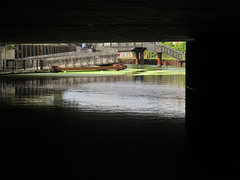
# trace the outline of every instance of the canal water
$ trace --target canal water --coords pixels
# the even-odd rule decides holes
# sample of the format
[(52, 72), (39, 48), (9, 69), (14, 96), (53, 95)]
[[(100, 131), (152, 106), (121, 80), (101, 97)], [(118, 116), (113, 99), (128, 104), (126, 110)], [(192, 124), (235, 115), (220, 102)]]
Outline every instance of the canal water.
[(171, 171), (184, 174), (185, 160), (184, 154), (186, 138), (184, 125), (185, 111), (185, 68), (169, 68), (159, 69), (155, 66), (143, 66), (139, 68), (133, 66), (123, 71), (102, 71), (50, 73), (20, 74), (0, 76), (0, 95), (1, 131), (3, 139), (1, 144), (2, 160), (5, 164), (4, 169), (7, 176), (18, 175), (28, 176), (35, 179), (48, 177), (44, 179), (52, 179), (64, 176), (78, 178), (82, 176), (93, 176), (92, 171), (105, 174), (130, 173), (135, 175), (153, 175), (166, 177), (176, 176)]
[[(89, 112), (94, 111), (112, 113), (135, 113), (145, 115), (149, 114), (164, 117), (175, 117), (184, 118), (185, 112), (185, 79), (185, 75), (181, 74), (173, 75), (160, 75), (156, 74), (152, 75), (150, 69), (141, 69), (138, 71), (126, 71), (127, 73), (122, 75), (114, 74), (109, 74), (106, 72), (100, 72), (100, 74), (93, 74), (100, 71), (88, 72), (88, 74), (76, 73), (70, 73), (52, 74), (48, 73), (40, 74), (21, 74), (4, 76), (0, 77), (0, 100), (2, 105), (20, 106), (28, 108), (37, 107), (56, 108), (54, 107), (73, 108)], [(182, 68), (178, 68), (174, 69), (169, 69), (173, 72), (181, 72), (185, 70)], [(168, 70), (157, 70), (160, 71), (170, 71)]]

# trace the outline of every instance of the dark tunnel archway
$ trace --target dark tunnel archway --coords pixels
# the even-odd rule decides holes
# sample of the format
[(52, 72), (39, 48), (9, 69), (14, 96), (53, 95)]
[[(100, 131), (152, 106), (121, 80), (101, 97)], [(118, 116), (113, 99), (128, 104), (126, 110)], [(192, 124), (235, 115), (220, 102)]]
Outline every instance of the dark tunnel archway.
[[(1, 44), (11, 43), (52, 42), (91, 42), (95, 41), (104, 42), (114, 41), (121, 42), (129, 42), (138, 41), (142, 42), (183, 40), (187, 40), (186, 87), (186, 124), (188, 143), (186, 173), (188, 178), (197, 177), (223, 177), (235, 178), (239, 167), (237, 163), (238, 157), (237, 144), (239, 136), (237, 106), (239, 95), (237, 86), (239, 69), (237, 65), (239, 48), (234, 44), (239, 42), (239, 33), (238, 8), (237, 3), (224, 3), (216, 1), (186, 1), (170, 3), (166, 2), (149, 2), (149, 6), (144, 3), (128, 3), (124, 2), (113, 4), (103, 1), (67, 2), (61, 1), (57, 4), (27, 4), (26, 6), (4, 2), (0, 9), (0, 14), (3, 19), (0, 37)], [(0, 112), (6, 120), (9, 116), (3, 107)], [(151, 176), (159, 176), (160, 172), (156, 171)], [(166, 166), (167, 172), (171, 173), (171, 169)], [(10, 148), (7, 153), (15, 152)], [(13, 167), (9, 172), (16, 171)], [(15, 161), (25, 161), (20, 158)], [(36, 156), (33, 151), (32, 157)], [(128, 174), (130, 170), (123, 173)], [(17, 123), (12, 126), (17, 127)], [(26, 138), (31, 137), (26, 134)], [(35, 116), (32, 111), (31, 115)]]

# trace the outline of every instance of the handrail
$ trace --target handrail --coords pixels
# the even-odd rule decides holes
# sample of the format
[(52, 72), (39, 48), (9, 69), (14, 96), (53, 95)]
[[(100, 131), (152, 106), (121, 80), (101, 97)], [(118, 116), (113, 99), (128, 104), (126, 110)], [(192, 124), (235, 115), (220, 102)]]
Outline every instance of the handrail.
[(57, 58), (58, 58), (62, 59), (67, 57), (69, 58), (73, 58), (86, 57), (99, 56), (112, 55), (117, 54), (117, 50), (112, 48), (110, 50), (109, 48), (99, 52), (80, 51), (78, 51), (68, 52), (52, 54), (43, 55), (33, 56), (21, 58), (15, 59), (15, 61), (20, 61), (29, 60), (40, 59), (51, 60)]
[(164, 53), (169, 55), (177, 59), (182, 61), (185, 60), (185, 53), (182, 52), (168, 46), (161, 44), (158, 42), (130, 42), (124, 43), (111, 42), (107, 43), (98, 43), (97, 46), (98, 48), (103, 47), (109, 47), (116, 48), (120, 51), (130, 51), (136, 47), (143, 47), (147, 48), (150, 52), (156, 53)]
[(182, 52), (168, 46), (158, 43), (156, 43), (156, 46), (157, 52), (160, 51), (173, 57), (179, 60), (185, 60), (185, 53)]

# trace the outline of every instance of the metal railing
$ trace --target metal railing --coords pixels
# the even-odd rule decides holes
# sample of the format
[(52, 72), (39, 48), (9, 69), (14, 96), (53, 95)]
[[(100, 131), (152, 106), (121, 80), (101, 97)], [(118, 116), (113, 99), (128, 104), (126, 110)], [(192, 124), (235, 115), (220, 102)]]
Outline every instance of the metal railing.
[(155, 49), (156, 47), (156, 52), (161, 52), (169, 55), (177, 59), (182, 61), (185, 60), (185, 53), (182, 52), (168, 46), (158, 43), (156, 43)]
[(74, 58), (88, 57), (99, 56), (116, 55), (118, 53), (116, 49), (110, 48), (112, 49), (107, 49), (103, 51), (97, 52), (81, 51), (77, 51), (61, 53), (51, 54), (43, 55), (33, 56), (21, 58), (15, 59), (15, 61), (33, 60), (39, 59), (43, 60), (47, 60), (49, 61), (57, 59), (62, 59), (69, 58), (67, 59)]
[(43, 67), (45, 67), (50, 70), (52, 65), (61, 65), (69, 67), (73, 66), (85, 66), (98, 65), (112, 63), (118, 63), (118, 58), (117, 60), (118, 53), (117, 49), (109, 48), (102, 47), (101, 51), (98, 51), (94, 52), (90, 49), (85, 51), (76, 51), (60, 53), (42, 55), (32, 56), (14, 59), (3, 59), (4, 69), (2, 66), (0, 70), (5, 70), (9, 69), (13, 70), (18, 69), (23, 69), (25, 70), (31, 68), (37, 68), (43, 69)]
[(99, 43), (97, 44), (97, 48), (106, 47), (110, 47), (115, 48), (120, 52), (130, 51), (132, 50), (136, 47), (140, 47), (147, 48), (150, 52), (157, 53), (164, 53), (169, 55), (177, 59), (182, 61), (185, 60), (185, 53), (182, 52), (165, 45), (161, 44), (157, 42), (132, 42), (122, 43), (112, 42), (110, 43)]

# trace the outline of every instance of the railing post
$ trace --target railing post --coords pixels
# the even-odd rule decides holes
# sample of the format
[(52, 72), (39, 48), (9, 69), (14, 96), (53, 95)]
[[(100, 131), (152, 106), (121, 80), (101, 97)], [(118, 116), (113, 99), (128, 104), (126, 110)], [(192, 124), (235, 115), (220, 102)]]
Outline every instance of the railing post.
[(26, 69), (26, 60), (23, 60), (23, 68), (25, 72)]
[(15, 45), (16, 49), (17, 49), (16, 52), (16, 57), (18, 60), (19, 56), (19, 45)]
[(36, 69), (38, 72), (38, 62), (39, 60), (37, 58), (36, 63)]

